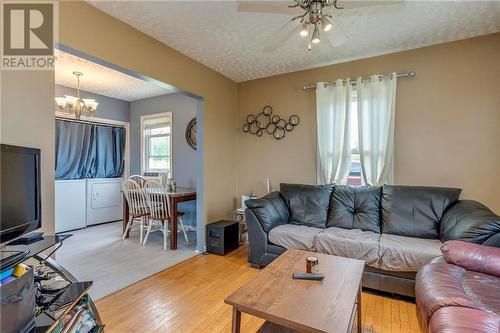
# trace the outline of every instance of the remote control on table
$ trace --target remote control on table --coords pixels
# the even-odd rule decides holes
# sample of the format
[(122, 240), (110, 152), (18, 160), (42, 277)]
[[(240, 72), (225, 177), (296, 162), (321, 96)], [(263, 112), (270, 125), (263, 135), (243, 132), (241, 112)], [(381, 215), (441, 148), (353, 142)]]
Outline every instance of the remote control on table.
[(293, 273), (292, 278), (294, 279), (311, 280), (315, 280), (320, 281), (324, 279), (324, 274), (322, 273)]

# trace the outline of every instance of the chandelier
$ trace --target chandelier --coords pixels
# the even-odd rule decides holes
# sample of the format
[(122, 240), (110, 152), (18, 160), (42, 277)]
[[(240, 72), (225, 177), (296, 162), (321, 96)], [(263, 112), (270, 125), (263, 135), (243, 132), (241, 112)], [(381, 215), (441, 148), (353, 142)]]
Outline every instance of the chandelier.
[(98, 103), (93, 99), (82, 99), (80, 96), (80, 78), (83, 74), (82, 72), (74, 71), (72, 75), (75, 75), (77, 79), (77, 97), (66, 95), (63, 97), (56, 97), (55, 99), (57, 106), (61, 111), (65, 111), (69, 113), (74, 113), (77, 120), (80, 120), (81, 115), (91, 117), (95, 114)]
[(300, 22), (299, 34), (303, 37), (311, 36), (308, 46), (308, 50), (312, 51), (312, 45), (320, 42), (320, 29), (324, 32), (329, 32), (333, 27), (331, 15), (327, 14), (322, 11), (327, 7), (332, 6), (339, 10), (344, 8), (337, 6), (337, 0), (293, 0), (295, 4), (288, 6), (291, 8), (299, 7), (306, 11), (304, 13), (293, 18), (292, 21), (299, 20)]

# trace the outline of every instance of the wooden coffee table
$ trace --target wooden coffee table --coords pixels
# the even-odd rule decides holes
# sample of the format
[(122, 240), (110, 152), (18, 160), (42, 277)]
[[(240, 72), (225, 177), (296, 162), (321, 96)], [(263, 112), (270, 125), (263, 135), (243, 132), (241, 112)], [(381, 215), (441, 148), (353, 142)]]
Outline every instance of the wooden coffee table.
[[(364, 261), (299, 250), (289, 249), (271, 264), (261, 271), (251, 280), (225, 299), (225, 303), (233, 306), (232, 333), (240, 332), (241, 312), (267, 320), (258, 332), (361, 332), (361, 280), (364, 267)], [(319, 271), (325, 273), (324, 281), (292, 280), (292, 272), (305, 272), (306, 259), (309, 255), (319, 258)]]

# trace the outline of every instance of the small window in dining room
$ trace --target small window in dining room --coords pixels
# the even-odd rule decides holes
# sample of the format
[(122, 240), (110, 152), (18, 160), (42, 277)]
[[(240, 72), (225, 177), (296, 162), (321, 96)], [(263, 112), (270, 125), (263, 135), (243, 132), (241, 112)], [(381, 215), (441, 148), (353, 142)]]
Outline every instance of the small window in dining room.
[(142, 150), (142, 166), (141, 164), (142, 173), (147, 172), (158, 172), (171, 173), (172, 163), (172, 142), (171, 138), (172, 120), (171, 112), (158, 114), (141, 116)]
[(353, 87), (352, 91), (351, 108), (350, 130), (351, 150), (351, 166), (348, 177), (347, 184), (350, 185), (359, 186), (362, 184), (361, 179), (360, 148), (359, 147), (358, 124), (357, 96), (357, 90)]

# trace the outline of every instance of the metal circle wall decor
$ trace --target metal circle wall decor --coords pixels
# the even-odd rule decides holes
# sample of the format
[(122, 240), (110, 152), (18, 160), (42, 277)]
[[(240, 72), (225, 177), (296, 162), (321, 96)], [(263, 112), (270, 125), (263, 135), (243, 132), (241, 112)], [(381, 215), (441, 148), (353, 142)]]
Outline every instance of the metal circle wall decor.
[(279, 127), (284, 128), (286, 125), (286, 121), (284, 119), (280, 119), (276, 124), (276, 127)]
[(194, 118), (190, 120), (186, 127), (185, 132), (185, 137), (186, 141), (191, 148), (195, 150), (197, 150), (197, 141), (196, 137), (197, 129), (197, 120), (198, 119)]
[(266, 127), (266, 131), (268, 135), (269, 134), (272, 135), (276, 128), (276, 125), (272, 123), (271, 123)]
[(256, 122), (258, 122), (258, 127), (261, 129), (266, 129), (269, 124), (271, 123), (271, 119), (269, 115), (267, 115), (263, 112), (262, 112), (258, 114), (256, 118)]
[(258, 128), (258, 123), (255, 121), (250, 124), (249, 125), (249, 132), (252, 134), (257, 134), (258, 130), (260, 130), (259, 126)]
[(284, 138), (286, 133), (286, 130), (282, 127), (276, 127), (275, 131), (273, 132), (273, 136), (275, 139), (280, 140)]
[(261, 137), (265, 133), (273, 136), (276, 140), (280, 140), (284, 138), (287, 132), (292, 132), (295, 127), (299, 124), (300, 118), (295, 114), (289, 117), (288, 121), (273, 113), (273, 109), (270, 105), (266, 105), (258, 115), (250, 114), (246, 117), (246, 121), (243, 127), (243, 132), (253, 134)]
[(289, 117), (289, 123), (293, 126), (297, 126), (299, 124), (300, 120), (298, 116), (297, 115), (293, 115)]
[(268, 116), (270, 116), (272, 113), (272, 107), (268, 105), (264, 107), (262, 113)]

